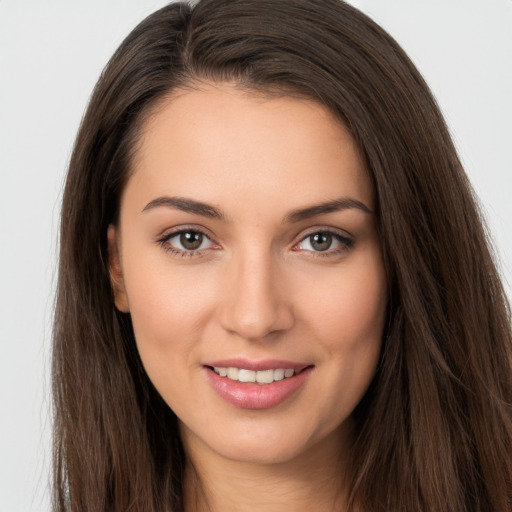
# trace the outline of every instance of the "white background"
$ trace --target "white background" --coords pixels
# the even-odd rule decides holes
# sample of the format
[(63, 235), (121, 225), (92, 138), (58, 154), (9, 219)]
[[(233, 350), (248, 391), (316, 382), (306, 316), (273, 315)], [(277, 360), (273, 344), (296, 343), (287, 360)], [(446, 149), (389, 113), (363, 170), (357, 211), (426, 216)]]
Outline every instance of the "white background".
[[(90, 0), (83, 2), (64, 0), (0, 0), (0, 512), (24, 512), (49, 511), (48, 477), (50, 454), (49, 377), (48, 373), (53, 293), (55, 282), (59, 206), (64, 174), (77, 128), (92, 88), (104, 64), (124, 37), (144, 17), (167, 2), (160, 0)], [(503, 274), (508, 283), (512, 282), (512, 24), (512, 0), (352, 0), (353, 4), (369, 14), (393, 35), (411, 56), (430, 84), (445, 114), (467, 170), (484, 206), (502, 263)]]

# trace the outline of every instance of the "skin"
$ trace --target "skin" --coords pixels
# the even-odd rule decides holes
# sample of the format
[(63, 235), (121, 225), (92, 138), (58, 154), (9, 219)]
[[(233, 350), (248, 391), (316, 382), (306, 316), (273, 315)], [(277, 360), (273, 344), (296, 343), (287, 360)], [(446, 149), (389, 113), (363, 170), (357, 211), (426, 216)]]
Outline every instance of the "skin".
[[(252, 510), (261, 505), (266, 510), (343, 510), (344, 489), (341, 483), (352, 433), (351, 413), (369, 386), (378, 362), (386, 305), (386, 279), (373, 209), (375, 195), (351, 135), (323, 106), (309, 100), (285, 97), (268, 97), (241, 90), (228, 83), (176, 91), (161, 102), (144, 127), (130, 177), (122, 194), (119, 223), (109, 229), (110, 266), (117, 308), (131, 314), (138, 347), (146, 372), (166, 402), (177, 414), (187, 455), (197, 471), (187, 473), (186, 501), (188, 510), (202, 510), (207, 499), (210, 510)], [(278, 406), (260, 410), (243, 409), (227, 402), (214, 391), (205, 375), (205, 362), (236, 357), (252, 360), (279, 359), (305, 362), (313, 368), (298, 391)], [(223, 212), (219, 219), (153, 201), (163, 197), (178, 197), (203, 202)], [(339, 199), (350, 200), (349, 207), (292, 219), (291, 212)], [(175, 230), (204, 233), (200, 249), (188, 252)], [(330, 247), (315, 245), (312, 234), (333, 232)], [(195, 491), (199, 477), (204, 494)]]

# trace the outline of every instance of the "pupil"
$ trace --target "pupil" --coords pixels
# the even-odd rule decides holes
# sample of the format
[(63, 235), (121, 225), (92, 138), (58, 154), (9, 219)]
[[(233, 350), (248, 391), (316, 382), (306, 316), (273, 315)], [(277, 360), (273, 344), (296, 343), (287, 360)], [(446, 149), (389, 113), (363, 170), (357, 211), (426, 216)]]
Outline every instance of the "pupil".
[(318, 251), (324, 251), (330, 248), (332, 241), (332, 235), (324, 233), (317, 233), (311, 237), (311, 244), (314, 249)]
[(203, 240), (203, 234), (196, 232), (185, 232), (180, 235), (180, 242), (185, 249), (190, 250), (194, 250), (198, 249), (201, 245)]

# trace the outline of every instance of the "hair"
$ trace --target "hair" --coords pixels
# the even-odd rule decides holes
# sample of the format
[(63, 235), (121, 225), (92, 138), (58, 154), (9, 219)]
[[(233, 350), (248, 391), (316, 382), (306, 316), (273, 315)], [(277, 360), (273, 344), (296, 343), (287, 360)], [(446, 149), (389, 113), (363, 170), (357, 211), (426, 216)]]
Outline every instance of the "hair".
[(476, 201), (435, 100), (421, 76), (397, 43), (368, 17), (339, 0), (204, 0), (194, 3), (175, 2), (150, 15), (129, 34), (109, 62), (98, 81), (76, 139), (64, 192), (60, 237), (60, 263), (54, 330), (53, 364), (54, 434), (54, 511), (181, 511), (185, 456), (175, 416), (151, 384), (137, 353), (130, 315), (116, 310), (109, 276), (107, 228), (118, 216), (120, 194), (130, 174), (130, 163), (139, 142), (141, 127), (162, 99), (176, 89), (202, 82), (230, 82), (245, 90), (309, 98), (327, 107), (349, 130), (359, 148), (377, 196), (376, 214), (389, 287), (388, 316), (378, 368), (370, 387), (353, 413), (357, 426), (351, 454), (350, 506), (369, 512), (400, 511), (501, 512), (512, 509), (512, 347), (510, 313)]

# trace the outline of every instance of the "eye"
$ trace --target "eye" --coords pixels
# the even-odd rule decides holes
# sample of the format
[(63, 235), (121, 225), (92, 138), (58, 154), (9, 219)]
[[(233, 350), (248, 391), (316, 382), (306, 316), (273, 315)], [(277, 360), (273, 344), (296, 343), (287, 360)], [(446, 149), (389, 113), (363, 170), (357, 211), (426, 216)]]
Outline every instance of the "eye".
[(189, 251), (202, 249), (205, 248), (204, 245), (208, 245), (208, 238), (200, 232), (194, 231), (186, 231), (178, 234), (169, 239), (169, 243), (173, 245), (181, 245), (180, 249), (189, 250)]
[(309, 234), (300, 241), (294, 248), (294, 250), (303, 251), (308, 251), (316, 253), (326, 253), (325, 255), (337, 254), (340, 252), (350, 249), (353, 245), (353, 240), (340, 234), (329, 231), (318, 231)]
[(308, 250), (320, 251), (324, 251), (329, 250), (336, 241), (331, 233), (315, 233), (317, 234), (310, 235), (302, 242), (304, 246), (301, 248)]
[(165, 236), (158, 241), (164, 248), (166, 250), (179, 255), (190, 256), (199, 251), (206, 250), (215, 247), (215, 245), (208, 236), (199, 230), (191, 229), (181, 229)]

